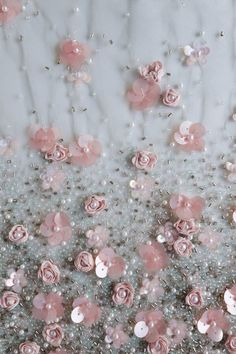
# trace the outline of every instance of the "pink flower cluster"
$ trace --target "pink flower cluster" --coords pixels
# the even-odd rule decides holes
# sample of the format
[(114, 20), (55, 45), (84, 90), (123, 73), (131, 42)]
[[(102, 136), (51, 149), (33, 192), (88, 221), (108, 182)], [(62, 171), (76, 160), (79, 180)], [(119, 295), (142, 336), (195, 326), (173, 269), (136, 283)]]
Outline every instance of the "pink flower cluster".
[[(41, 128), (36, 126), (31, 128), (30, 133), (30, 138), (29, 143), (31, 147), (35, 149), (44, 153), (45, 159), (54, 162), (61, 162), (66, 161), (70, 162), (75, 165), (82, 167), (87, 167), (95, 163), (100, 156), (102, 152), (102, 148), (100, 142), (89, 135), (83, 135), (79, 136), (77, 140), (71, 143), (70, 143), (68, 147), (65, 146), (60, 142), (59, 133), (55, 128)], [(46, 188), (47, 190), (47, 183), (45, 183)], [(52, 174), (51, 170), (49, 174)]]
[(73, 301), (73, 309), (71, 313), (71, 318), (74, 323), (83, 323), (86, 327), (90, 327), (99, 320), (101, 315), (101, 311), (99, 307), (95, 304), (90, 301), (87, 297), (81, 296)]
[(203, 137), (205, 133), (205, 129), (201, 123), (193, 123), (189, 121), (185, 121), (180, 124), (178, 131), (177, 130), (174, 134), (174, 142), (179, 145), (177, 146), (181, 149), (188, 152), (197, 151), (203, 151), (205, 146), (205, 142), (203, 138)]
[(125, 263), (124, 259), (116, 254), (112, 248), (103, 248), (99, 253), (95, 260), (96, 270), (95, 268), (96, 275), (100, 278), (104, 278), (108, 275), (111, 279), (117, 279), (121, 277), (124, 272), (125, 268)]
[[(161, 97), (161, 89), (159, 85), (164, 74), (162, 62), (156, 61), (151, 64), (140, 68), (139, 71), (140, 77), (133, 83), (131, 87), (127, 93), (127, 98), (130, 104), (133, 109), (141, 111), (153, 106), (157, 104)], [(174, 88), (169, 88), (163, 92), (162, 103), (168, 106), (174, 107), (178, 105), (180, 98), (179, 94)]]
[(143, 244), (139, 246), (138, 251), (141, 258), (144, 264), (144, 268), (148, 273), (152, 273), (158, 271), (167, 267), (168, 263), (168, 257), (166, 252), (163, 246), (157, 242), (153, 242), (150, 244)]
[(141, 338), (148, 342), (147, 352), (153, 354), (161, 353), (162, 354), (168, 354), (171, 345), (177, 345), (181, 343), (187, 334), (187, 328), (184, 322), (177, 320), (173, 319), (168, 322), (164, 319), (163, 314), (161, 311), (154, 309), (153, 310), (143, 311), (137, 314), (135, 318), (136, 323), (134, 327), (134, 334), (139, 338)]
[(62, 296), (52, 292), (48, 294), (46, 294), (40, 293), (35, 296), (33, 300), (33, 305), (32, 314), (34, 318), (45, 321), (46, 323), (55, 322), (63, 316), (64, 312), (63, 300)]

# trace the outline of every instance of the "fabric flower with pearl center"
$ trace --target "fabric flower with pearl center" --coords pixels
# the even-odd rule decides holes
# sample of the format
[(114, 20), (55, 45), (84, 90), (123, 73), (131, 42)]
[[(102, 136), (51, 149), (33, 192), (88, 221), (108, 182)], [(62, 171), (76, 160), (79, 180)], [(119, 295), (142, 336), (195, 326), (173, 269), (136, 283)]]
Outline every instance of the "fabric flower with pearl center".
[(25, 242), (28, 240), (29, 236), (27, 228), (22, 225), (18, 225), (20, 224), (13, 226), (9, 233), (8, 237), (10, 241), (16, 243), (16, 244), (20, 244)]
[(142, 78), (138, 78), (133, 84), (132, 87), (128, 90), (127, 94), (127, 98), (132, 108), (132, 109), (136, 110), (141, 111), (153, 106), (159, 102), (160, 96), (160, 89), (159, 85), (156, 84), (148, 81)]
[(135, 318), (136, 323), (134, 327), (134, 333), (136, 337), (141, 338), (148, 342), (148, 343), (152, 343), (156, 341), (160, 335), (164, 335), (166, 332), (166, 322), (163, 317), (163, 313), (161, 311), (157, 310), (149, 310), (147, 311), (142, 311), (137, 314)]
[(53, 246), (61, 244), (71, 239), (72, 233), (72, 231), (69, 219), (65, 213), (61, 212), (50, 212), (46, 217), (44, 221), (41, 225), (40, 228), (40, 232), (47, 240), (49, 244)]
[(161, 334), (156, 341), (152, 343), (149, 343), (147, 349), (147, 353), (152, 354), (168, 354), (170, 349), (168, 340), (165, 336), (161, 336)]
[(164, 74), (163, 66), (161, 62), (160, 61), (156, 61), (152, 63), (141, 67), (139, 69), (139, 73), (141, 77), (149, 82), (153, 83), (157, 83), (156, 84), (160, 82)]
[(173, 194), (170, 199), (170, 206), (171, 208), (177, 216), (178, 217), (183, 220), (197, 219), (201, 219), (203, 209), (205, 205), (205, 203), (204, 199), (198, 196), (197, 196), (190, 198), (182, 194)]
[(21, 4), (19, 0), (0, 0), (0, 23), (7, 23), (14, 19), (21, 11)]
[(12, 269), (10, 269), (8, 273), (10, 277), (10, 278), (5, 280), (5, 284), (7, 287), (11, 287), (13, 291), (18, 292), (16, 293), (21, 293), (23, 286), (24, 288), (27, 284), (28, 283), (24, 273), (24, 270), (20, 269), (16, 270)]
[(178, 345), (181, 343), (186, 336), (187, 334), (187, 326), (185, 322), (181, 320), (171, 319), (168, 323), (166, 333), (170, 342), (172, 346)]
[(47, 325), (43, 328), (43, 330), (42, 335), (43, 333), (43, 338), (50, 344), (55, 347), (56, 347), (60, 346), (62, 341), (64, 337), (64, 333), (60, 325), (59, 325), (55, 323)]
[(143, 244), (139, 246), (138, 251), (141, 258), (144, 264), (144, 268), (148, 273), (152, 273), (158, 271), (167, 267), (168, 263), (168, 257), (164, 248), (160, 243), (156, 242), (152, 242), (151, 244)]
[(46, 170), (40, 177), (42, 181), (42, 186), (43, 190), (53, 189), (52, 190), (53, 192), (57, 192), (60, 190), (63, 183), (65, 179), (65, 175), (63, 171), (58, 168), (54, 166), (49, 166)]
[(78, 70), (85, 61), (89, 58), (90, 52), (90, 50), (87, 44), (78, 42), (77, 40), (65, 40), (60, 43), (59, 48), (59, 59), (60, 63), (61, 63), (68, 66), (73, 70)]
[(205, 311), (200, 318), (197, 323), (197, 327), (199, 332), (203, 334), (205, 334), (214, 342), (220, 342), (223, 338), (223, 333), (227, 331), (230, 327), (230, 323), (226, 317), (224, 311), (221, 309), (215, 308), (217, 309), (210, 309)]
[(165, 91), (163, 95), (163, 104), (167, 106), (174, 107), (176, 107), (178, 104), (180, 100), (180, 95), (175, 89), (171, 88)]
[(63, 299), (61, 295), (52, 292), (48, 294), (40, 293), (35, 296), (33, 300), (33, 305), (32, 314), (34, 318), (45, 321), (47, 323), (51, 322), (55, 322), (63, 316), (64, 312)]
[(21, 343), (19, 347), (19, 353), (22, 354), (39, 354), (40, 352), (40, 347), (37, 343), (29, 341), (28, 341)]
[(105, 342), (109, 344), (112, 344), (114, 348), (118, 349), (123, 345), (125, 345), (128, 341), (129, 337), (128, 336), (123, 330), (123, 326), (120, 324), (118, 324), (115, 328), (109, 327), (106, 329), (106, 333)]
[(228, 336), (227, 340), (226, 341), (225, 346), (229, 353), (234, 354), (236, 353), (236, 335), (235, 333), (233, 334)]
[(185, 303), (191, 307), (199, 308), (198, 309), (202, 307), (203, 303), (202, 291), (199, 289), (192, 289), (187, 295), (185, 299)]
[(95, 215), (107, 208), (106, 199), (102, 196), (96, 195), (92, 195), (87, 198), (84, 203), (84, 207), (87, 214), (91, 215)]
[(117, 279), (123, 275), (125, 268), (125, 262), (123, 258), (119, 256), (117, 256), (113, 249), (106, 247), (108, 248), (103, 248), (99, 253), (95, 260), (96, 270), (95, 269), (96, 275), (100, 278), (104, 278), (108, 276), (112, 279)]
[(100, 142), (92, 136), (90, 135), (82, 135), (78, 137), (76, 141), (71, 143), (69, 146), (69, 153), (71, 157), (71, 160), (72, 164), (77, 165), (81, 167), (87, 167), (93, 165), (98, 159), (101, 156), (102, 152), (102, 147)]
[(100, 319), (101, 315), (101, 310), (97, 305), (90, 301), (87, 297), (83, 296), (81, 296), (73, 301), (73, 309), (71, 313), (71, 318), (74, 323), (81, 323), (85, 325), (86, 327), (90, 327), (94, 324)]
[(87, 242), (88, 246), (93, 247), (101, 248), (105, 245), (107, 240), (108, 240), (109, 235), (109, 231), (104, 227), (99, 225), (93, 229), (89, 230), (86, 232)]
[(137, 151), (133, 157), (132, 158), (132, 164), (138, 169), (142, 170), (146, 170), (146, 171), (150, 170), (156, 165), (157, 161), (157, 155), (149, 151), (144, 150), (142, 151)]
[(201, 123), (193, 123), (189, 121), (186, 121), (182, 122), (177, 132), (174, 133), (174, 140), (178, 145), (181, 149), (189, 152), (194, 151), (203, 151), (205, 146), (205, 143), (203, 137), (205, 133), (205, 129)]

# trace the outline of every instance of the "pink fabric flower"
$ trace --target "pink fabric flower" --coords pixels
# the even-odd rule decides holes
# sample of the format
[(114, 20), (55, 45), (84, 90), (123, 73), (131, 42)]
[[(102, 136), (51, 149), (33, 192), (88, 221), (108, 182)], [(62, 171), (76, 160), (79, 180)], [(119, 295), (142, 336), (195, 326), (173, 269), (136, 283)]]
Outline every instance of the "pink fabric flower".
[(0, 0), (0, 23), (7, 23), (14, 19), (21, 11), (21, 5), (19, 0)]
[(140, 294), (143, 295), (147, 295), (148, 301), (151, 302), (156, 302), (156, 300), (164, 294), (164, 289), (161, 287), (160, 282), (158, 276), (155, 276), (152, 280), (146, 279), (145, 278), (142, 282), (142, 285), (140, 289)]
[(177, 106), (180, 100), (180, 94), (175, 90), (171, 88), (165, 91), (163, 95), (163, 104), (168, 106), (175, 107)]
[(12, 155), (16, 147), (16, 141), (10, 137), (0, 137), (0, 156), (7, 156)]
[(149, 344), (147, 348), (147, 353), (152, 354), (168, 354), (169, 352), (169, 344), (167, 338), (164, 336), (159, 336), (157, 340), (154, 342)]
[(207, 334), (210, 339), (214, 342), (220, 342), (223, 338), (223, 332), (228, 330), (230, 328), (230, 324), (228, 320), (225, 315), (224, 311), (221, 309), (210, 309), (205, 311), (199, 320), (197, 324), (198, 331), (203, 334)]
[(24, 274), (24, 270), (20, 269), (19, 268), (16, 272), (14, 269), (12, 269), (8, 271), (10, 278), (5, 280), (5, 284), (7, 287), (11, 287), (14, 292), (21, 293), (23, 286), (24, 288), (27, 284), (27, 280)]
[(71, 160), (72, 164), (77, 165), (83, 167), (87, 167), (96, 163), (96, 162), (101, 155), (102, 151), (102, 148), (100, 142), (92, 136), (88, 135), (82, 135), (78, 137), (77, 141), (70, 144), (69, 147), (69, 151), (71, 158)]
[(31, 147), (42, 152), (46, 152), (52, 150), (55, 145), (57, 141), (58, 137), (58, 133), (56, 129), (54, 128), (46, 128), (32, 127), (30, 130), (30, 139), (29, 143)]
[(40, 352), (40, 347), (37, 343), (29, 341), (28, 341), (21, 343), (19, 347), (19, 353), (22, 354), (39, 354)]
[(192, 65), (196, 63), (203, 64), (205, 64), (207, 60), (207, 57), (210, 51), (211, 50), (207, 47), (202, 47), (198, 49), (192, 48), (192, 47), (188, 45), (184, 47), (185, 63), (188, 65)]
[(54, 213), (56, 212), (51, 212), (46, 216), (45, 221), (41, 224), (40, 228), (40, 232), (43, 236), (47, 238), (48, 243), (53, 246), (58, 245), (71, 239), (72, 233), (70, 222), (66, 214), (62, 212)]
[(140, 176), (135, 180), (131, 180), (129, 184), (131, 188), (131, 194), (133, 198), (143, 200), (147, 200), (151, 197), (155, 184), (153, 179), (147, 176)]
[(4, 291), (1, 299), (0, 297), (0, 306), (5, 309), (9, 310), (9, 311), (13, 309), (19, 304), (20, 300), (20, 298), (18, 294), (11, 291), (5, 291), (5, 293)]
[(230, 314), (235, 315), (236, 315), (236, 285), (233, 285), (232, 288), (226, 290), (224, 294), (224, 300), (226, 304), (227, 308), (227, 310)]
[(99, 253), (95, 260), (96, 268), (96, 275), (100, 278), (104, 278), (108, 275), (111, 279), (117, 279), (121, 277), (125, 269), (125, 262), (123, 258), (119, 256), (118, 257), (112, 248), (103, 248)]
[(55, 263), (50, 260), (48, 261), (43, 261), (38, 271), (38, 278), (41, 278), (45, 284), (54, 284), (59, 283), (60, 279), (60, 271), (58, 267)]
[(161, 62), (159, 61), (158, 61), (153, 62), (153, 63), (139, 68), (139, 72), (141, 77), (146, 80), (152, 83), (159, 83), (164, 74), (163, 66)]
[(226, 169), (229, 173), (227, 178), (229, 182), (236, 183), (236, 165), (235, 163), (227, 162), (226, 163)]
[(192, 289), (187, 295), (185, 299), (186, 304), (192, 307), (198, 308), (198, 309), (202, 307), (203, 303), (202, 291), (199, 289)]
[(187, 326), (183, 321), (179, 320), (171, 319), (168, 324), (167, 330), (166, 332), (172, 345), (179, 345), (187, 335)]
[(99, 213), (105, 209), (107, 208), (107, 206), (105, 198), (103, 196), (93, 195), (91, 196), (89, 196), (85, 201), (85, 211), (90, 215), (94, 215)]
[(9, 233), (8, 237), (10, 241), (11, 241), (17, 244), (23, 243), (27, 241), (29, 236), (27, 229), (22, 225), (17, 225), (13, 226)]
[(49, 166), (43, 174), (41, 175), (42, 185), (43, 190), (45, 190), (52, 189), (54, 193), (55, 192), (59, 191), (61, 188), (61, 186), (65, 179), (65, 175), (64, 172), (56, 167), (52, 166)]
[(192, 198), (190, 198), (184, 195), (180, 194), (173, 194), (171, 197), (170, 202), (170, 206), (171, 208), (180, 219), (185, 220), (196, 219), (200, 219), (202, 215), (202, 211), (205, 205), (205, 202), (203, 198), (197, 196)]
[(174, 245), (174, 249), (176, 253), (180, 256), (184, 257), (188, 257), (192, 254), (193, 246), (192, 242), (186, 238), (180, 237), (175, 241)]
[(162, 245), (157, 242), (152, 242), (152, 244), (150, 245), (143, 244), (139, 246), (138, 252), (144, 263), (144, 267), (146, 271), (150, 273), (158, 271), (167, 267), (168, 263), (168, 257), (165, 250)]
[(62, 42), (61, 41), (59, 48), (59, 58), (60, 62), (74, 70), (78, 70), (84, 62), (88, 59), (90, 54), (90, 50), (87, 44), (78, 42), (79, 41), (73, 40), (66, 40)]
[(165, 224), (160, 226), (159, 228), (159, 232), (162, 237), (164, 242), (167, 242), (168, 245), (172, 246), (177, 239), (178, 239), (179, 235), (179, 234), (176, 229), (172, 223), (173, 222), (167, 221)]
[(225, 346), (229, 353), (234, 354), (236, 353), (236, 334), (233, 334), (229, 336), (228, 337), (226, 341)]
[(93, 229), (95, 230), (88, 230), (86, 233), (87, 240), (87, 244), (91, 247), (96, 247), (100, 249), (101, 248), (105, 245), (107, 240), (108, 240), (109, 234), (109, 232), (105, 227), (101, 226), (97, 226)]
[(145, 151), (137, 151), (133, 157), (132, 160), (132, 164), (137, 168), (141, 170), (150, 170), (156, 165), (157, 161), (157, 155), (151, 152), (147, 151), (143, 150)]
[(164, 335), (166, 331), (166, 323), (163, 317), (163, 313), (161, 311), (157, 310), (150, 310), (148, 311), (142, 311), (137, 314), (135, 318), (136, 324), (134, 328), (134, 332), (137, 337), (142, 338), (149, 343), (153, 343), (158, 340), (158, 339), (160, 335)]
[(130, 307), (133, 305), (134, 293), (134, 289), (130, 283), (126, 282), (122, 282), (115, 285), (113, 290), (113, 294), (112, 298), (114, 303), (117, 305), (127, 305), (125, 306)]
[(60, 346), (62, 341), (64, 337), (64, 333), (61, 326), (57, 324), (53, 323), (55, 324), (50, 324), (45, 326), (42, 333), (43, 337), (47, 342), (53, 346), (57, 347)]
[(46, 294), (40, 293), (35, 296), (33, 300), (33, 305), (32, 314), (34, 318), (45, 321), (47, 323), (54, 322), (56, 321), (63, 316), (64, 313), (63, 300), (62, 296), (52, 292), (48, 293), (50, 294)]
[(51, 149), (46, 151), (45, 158), (47, 160), (55, 162), (62, 162), (67, 160), (68, 158), (69, 149), (61, 144), (59, 143), (55, 143), (55, 144)]
[(158, 103), (158, 102), (160, 98), (160, 89), (159, 85), (150, 82), (142, 78), (138, 78), (133, 84), (132, 87), (128, 90), (127, 94), (127, 98), (133, 109), (141, 111), (153, 106)]
[(193, 123), (189, 121), (185, 121), (181, 123), (181, 124), (178, 131), (174, 133), (174, 139), (175, 141), (181, 149), (191, 152), (192, 151), (200, 151), (204, 150), (205, 144), (203, 137), (205, 133), (205, 129), (201, 123)]
[(199, 229), (196, 224), (194, 219), (184, 220), (179, 219), (174, 225), (179, 234), (186, 235), (184, 236), (189, 236), (189, 237), (193, 235), (198, 232)]
[(208, 247), (209, 249), (214, 250), (218, 248), (222, 241), (222, 239), (221, 235), (217, 232), (213, 230), (209, 227), (205, 227), (202, 231), (198, 237), (199, 241), (204, 245)]
[(88, 252), (84, 251), (82, 251), (75, 257), (75, 261), (74, 262), (75, 266), (78, 271), (87, 272), (91, 271), (94, 267), (95, 264), (94, 261), (92, 254)]
[(129, 337), (128, 336), (123, 330), (123, 326), (120, 324), (118, 324), (115, 328), (109, 327), (106, 329), (106, 333), (105, 342), (113, 345), (114, 348), (118, 349), (123, 345), (125, 345), (128, 341)]
[(81, 296), (73, 301), (73, 310), (71, 314), (72, 321), (76, 323), (83, 323), (86, 327), (90, 327), (94, 324), (100, 319), (101, 315), (101, 311), (99, 307), (95, 304), (90, 301), (87, 297)]

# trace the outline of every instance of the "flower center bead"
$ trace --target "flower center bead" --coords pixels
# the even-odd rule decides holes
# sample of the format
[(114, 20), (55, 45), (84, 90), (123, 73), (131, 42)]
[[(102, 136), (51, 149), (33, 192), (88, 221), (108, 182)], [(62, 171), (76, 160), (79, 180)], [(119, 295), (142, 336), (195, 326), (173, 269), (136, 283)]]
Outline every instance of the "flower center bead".
[(8, 7), (3, 5), (1, 8), (1, 9), (3, 13), (7, 13), (8, 11)]
[(192, 303), (197, 304), (199, 300), (199, 299), (198, 295), (193, 295), (191, 299), (192, 301)]
[(80, 49), (78, 48), (74, 48), (73, 51), (74, 54), (78, 54), (80, 51)]
[(33, 353), (32, 349), (30, 348), (26, 348), (25, 350), (25, 354), (29, 354)]
[(95, 201), (92, 201), (90, 205), (92, 209), (96, 209), (98, 206), (98, 202), (94, 200)]
[(52, 330), (51, 332), (50, 330), (50, 336), (54, 338), (56, 337), (56, 331)]

